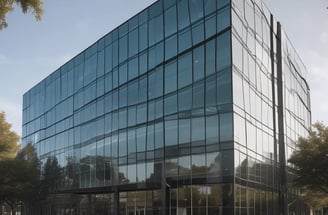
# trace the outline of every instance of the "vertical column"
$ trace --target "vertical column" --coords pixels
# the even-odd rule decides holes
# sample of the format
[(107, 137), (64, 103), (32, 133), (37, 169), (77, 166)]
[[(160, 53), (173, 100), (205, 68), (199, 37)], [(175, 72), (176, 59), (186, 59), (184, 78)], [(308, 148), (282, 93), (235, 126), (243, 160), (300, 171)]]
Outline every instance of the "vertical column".
[(279, 214), (284, 215), (288, 215), (287, 202), (287, 185), (286, 162), (285, 150), (284, 131), (284, 115), (283, 92), (283, 87), (282, 64), (282, 55), (281, 26), (280, 22), (277, 22), (277, 85), (278, 107), (278, 129), (279, 135), (278, 133), (279, 153), (279, 172), (280, 178), (279, 201), (279, 210), (280, 210)]
[[(277, 188), (279, 180), (278, 161), (278, 152), (277, 145), (278, 147), (277, 133), (277, 129), (276, 100), (276, 82), (275, 78), (276, 78), (275, 70), (276, 66), (275, 61), (275, 52), (274, 41), (276, 38), (274, 27), (274, 21), (273, 16), (271, 13), (270, 20), (270, 49), (271, 69), (271, 79), (272, 99), (272, 107), (273, 133), (274, 153), (274, 171), (273, 186)], [(273, 207), (273, 214), (277, 214), (279, 209), (275, 207)]]
[(115, 189), (114, 192), (114, 215), (119, 215), (120, 213), (120, 204), (119, 206), (120, 202), (120, 199), (119, 192), (117, 188), (113, 188)]

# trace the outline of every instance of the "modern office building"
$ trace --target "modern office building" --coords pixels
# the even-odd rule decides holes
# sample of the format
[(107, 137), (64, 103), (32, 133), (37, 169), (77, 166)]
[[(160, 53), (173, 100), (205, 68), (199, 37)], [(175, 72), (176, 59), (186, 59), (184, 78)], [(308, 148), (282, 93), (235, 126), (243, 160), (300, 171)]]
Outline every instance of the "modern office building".
[(285, 33), (261, 0), (159, 0), (109, 33), (54, 72), (26, 93), (23, 99), (23, 131), (22, 146), (32, 142), (42, 163), (43, 192), (48, 196), (40, 205), (27, 208), (29, 214), (99, 214), (142, 215), (146, 214), (213, 215), (256, 215), (307, 214), (307, 210), (297, 198), (297, 191), (286, 189), (289, 178), (287, 160), (295, 149), (298, 138), (306, 135), (311, 122), (309, 89), (306, 79), (306, 70)]

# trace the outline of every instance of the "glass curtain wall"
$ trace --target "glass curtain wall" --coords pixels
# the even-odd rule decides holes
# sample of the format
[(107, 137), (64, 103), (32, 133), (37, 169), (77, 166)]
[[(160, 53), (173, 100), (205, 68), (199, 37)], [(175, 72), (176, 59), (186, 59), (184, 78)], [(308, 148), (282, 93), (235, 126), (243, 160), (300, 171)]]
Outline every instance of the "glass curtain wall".
[[(42, 172), (43, 177), (51, 176), (54, 181), (47, 189), (51, 192), (82, 192), (87, 195), (79, 201), (71, 204), (80, 210), (93, 211), (99, 199), (119, 198), (119, 211), (123, 214), (128, 214), (132, 211), (144, 214), (146, 210), (157, 214), (166, 207), (174, 214), (233, 214), (233, 189), (234, 161), (232, 97), (230, 0), (224, 0), (177, 0), (159, 1), (155, 3), (108, 34), (57, 70), (24, 95), (23, 116), (23, 145), (31, 142), (36, 148), (43, 165)], [(116, 206), (110, 205), (104, 211), (113, 211)], [(58, 208), (70, 208), (60, 203), (56, 203)], [(166, 190), (166, 197), (162, 196), (163, 186)], [(113, 194), (114, 190), (119, 192), (118, 197)]]

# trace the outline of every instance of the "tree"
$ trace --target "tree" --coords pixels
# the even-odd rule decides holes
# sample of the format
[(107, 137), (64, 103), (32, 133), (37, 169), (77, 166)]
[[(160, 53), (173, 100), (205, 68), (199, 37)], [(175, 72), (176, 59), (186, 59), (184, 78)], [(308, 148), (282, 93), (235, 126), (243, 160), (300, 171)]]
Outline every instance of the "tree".
[(328, 128), (321, 123), (316, 123), (310, 131), (308, 138), (300, 138), (298, 144), (298, 151), (294, 152), (294, 153), (288, 161), (295, 166), (291, 171), (295, 174), (295, 178), (292, 183), (301, 190), (306, 201), (311, 207), (317, 207), (328, 203), (328, 158)]
[[(15, 155), (19, 147), (18, 143), (19, 139), (19, 137), (15, 132), (11, 131), (11, 125), (8, 123), (6, 121), (4, 112), (0, 112), (0, 160), (7, 158), (13, 158)], [(0, 5), (1, 3), (3, 1), (0, 1)]]
[(29, 201), (35, 200), (38, 196), (39, 190), (39, 183), (40, 179), (39, 175), (39, 164), (34, 147), (29, 143), (28, 145), (18, 152), (16, 158), (7, 158), (0, 161), (0, 200), (6, 204), (11, 208), (12, 214), (14, 214), (16, 208), (24, 202)]
[(22, 10), (23, 13), (27, 13), (29, 12), (33, 14), (34, 14), (36, 20), (39, 21), (41, 18), (43, 12), (42, 5), (43, 4), (42, 0), (1, 0), (0, 3), (0, 30), (8, 26), (8, 24), (6, 21), (6, 16), (8, 13), (13, 11), (16, 5), (20, 6)]

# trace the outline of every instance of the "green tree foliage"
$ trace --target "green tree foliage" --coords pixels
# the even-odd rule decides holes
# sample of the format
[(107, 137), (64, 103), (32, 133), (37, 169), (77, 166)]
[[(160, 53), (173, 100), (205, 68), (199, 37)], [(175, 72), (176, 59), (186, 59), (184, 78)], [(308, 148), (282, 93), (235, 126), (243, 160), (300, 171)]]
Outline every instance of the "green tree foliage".
[(28, 13), (28, 12), (32, 13), (35, 17), (35, 18), (38, 22), (41, 18), (43, 12), (42, 5), (43, 4), (42, 0), (0, 0), (0, 30), (8, 26), (8, 24), (6, 21), (6, 15), (10, 12), (14, 10), (15, 6), (20, 6), (22, 10), (23, 13)]
[[(300, 138), (298, 145), (299, 150), (294, 153), (289, 160), (290, 163), (294, 165), (293, 172), (296, 176), (292, 184), (300, 188), (303, 192), (304, 198), (310, 206), (317, 207), (322, 204), (327, 204), (328, 190), (328, 128), (321, 123), (316, 123), (310, 131), (308, 138)], [(325, 201), (321, 201), (325, 199)]]
[[(4, 112), (0, 112), (0, 160), (7, 158), (13, 158), (15, 155), (19, 147), (18, 143), (19, 139), (19, 137), (15, 132), (11, 131), (11, 125), (7, 122), (6, 121)], [(1, 5), (1, 0), (0, 3)]]
[(0, 161), (0, 200), (9, 206), (14, 214), (16, 207), (24, 202), (28, 201), (32, 201), (38, 197), (39, 189), (39, 164), (34, 147), (30, 144), (29, 144), (18, 152), (16, 158), (10, 158), (4, 159)]

